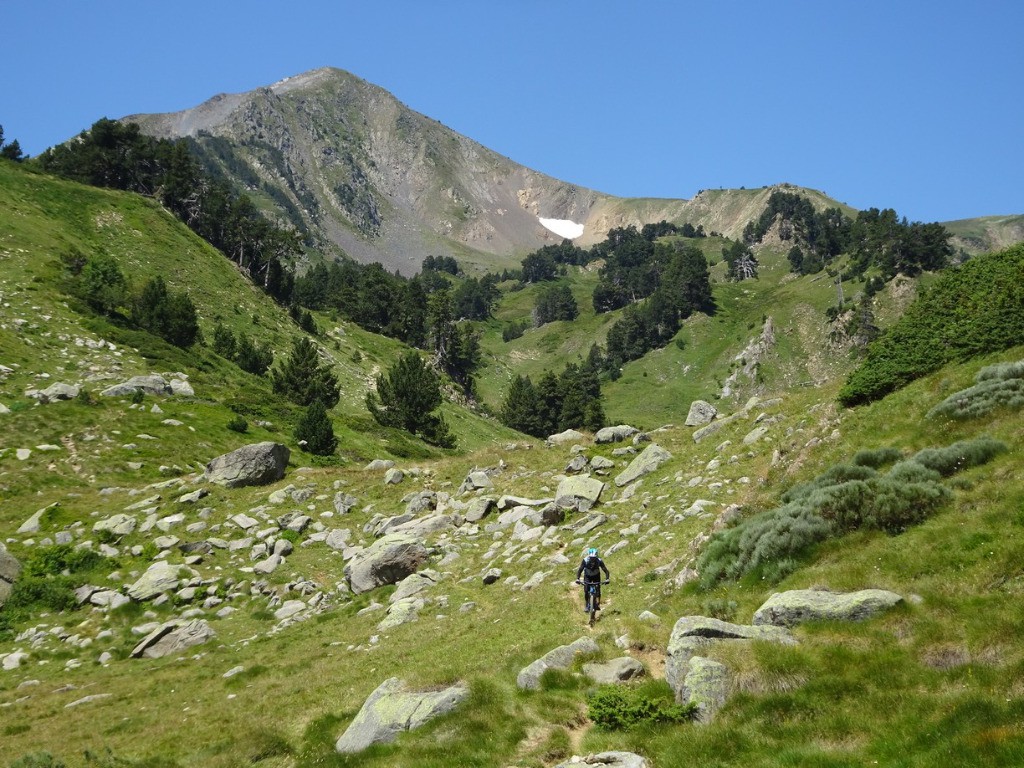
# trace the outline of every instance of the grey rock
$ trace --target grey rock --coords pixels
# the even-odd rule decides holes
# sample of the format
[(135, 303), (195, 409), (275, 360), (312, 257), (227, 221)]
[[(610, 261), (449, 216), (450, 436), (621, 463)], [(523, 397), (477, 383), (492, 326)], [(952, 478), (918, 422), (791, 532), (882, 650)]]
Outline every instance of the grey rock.
[(729, 676), (727, 668), (721, 663), (699, 656), (689, 659), (683, 683), (676, 693), (677, 703), (696, 705), (696, 720), (701, 723), (709, 723), (715, 714), (724, 704), (728, 696)]
[(38, 533), (41, 529), (42, 516), (50, 509), (59, 505), (55, 503), (38, 510), (25, 520), (17, 530), (16, 533), (21, 534), (31, 534)]
[(498, 568), (490, 568), (484, 575), (482, 579), (484, 585), (490, 585), (498, 581), (503, 574), (502, 570)]
[(102, 390), (100, 394), (107, 397), (116, 397), (129, 396), (140, 390), (148, 394), (161, 395), (171, 395), (173, 391), (169, 383), (161, 376), (153, 374), (133, 377), (127, 381)]
[(406, 597), (391, 604), (384, 619), (377, 626), (378, 631), (386, 631), (395, 627), (418, 620), (418, 613), (425, 605), (424, 599), (416, 597)]
[(402, 482), (405, 477), (405, 473), (400, 469), (393, 467), (385, 471), (384, 480), (385, 485), (396, 485)]
[(426, 490), (411, 495), (407, 502), (405, 512), (411, 514), (418, 515), (424, 512), (436, 509), (438, 501), (437, 494), (432, 491)]
[(761, 439), (768, 431), (768, 427), (764, 426), (759, 426), (747, 434), (743, 439), (743, 445), (752, 445)]
[(787, 627), (810, 621), (834, 620), (849, 621), (865, 620), (890, 609), (904, 601), (899, 594), (884, 590), (868, 589), (849, 593), (836, 593), (820, 590), (796, 590), (773, 594), (755, 613), (751, 622), (755, 625), (771, 625)]
[(180, 566), (172, 565), (165, 561), (158, 561), (147, 569), (138, 580), (128, 588), (127, 593), (133, 600), (142, 601), (151, 599), (165, 592), (172, 591), (178, 587)]
[(76, 398), (80, 393), (81, 387), (77, 385), (71, 385), (60, 382), (56, 382), (45, 389), (41, 391), (36, 392), (31, 395), (43, 403), (48, 403), (63, 400), (70, 400)]
[(348, 514), (355, 506), (359, 502), (356, 497), (343, 492), (339, 492), (334, 495), (333, 503), (335, 510), (338, 514)]
[(520, 671), (516, 683), (520, 689), (538, 690), (540, 686), (540, 678), (546, 669), (566, 669), (572, 664), (578, 654), (585, 654), (596, 653), (600, 651), (598, 644), (591, 637), (581, 637), (572, 643), (555, 648)]
[(718, 414), (717, 409), (711, 404), (702, 400), (697, 400), (692, 402), (685, 422), (685, 426), (702, 426), (711, 423)]
[(216, 635), (207, 622), (201, 619), (194, 619), (188, 622), (174, 621), (166, 622), (149, 633), (131, 652), (131, 656), (135, 658), (159, 658), (208, 641)]
[(205, 479), (209, 482), (231, 488), (256, 485), (263, 485), (283, 479), (291, 451), (283, 444), (268, 441), (244, 446), (234, 451), (215, 458), (206, 465)]
[(428, 569), (418, 573), (411, 574), (401, 581), (394, 592), (389, 599), (389, 602), (393, 604), (397, 602), (417, 595), (424, 590), (434, 586), (441, 579), (441, 575), (436, 571)]
[(424, 545), (416, 538), (403, 534), (389, 534), (375, 541), (372, 545), (355, 556), (346, 566), (344, 570), (350, 587), (355, 594), (360, 594), (384, 585), (396, 583), (418, 570), (426, 561), (428, 553)]
[(278, 554), (271, 554), (270, 556), (253, 566), (253, 573), (261, 575), (267, 575), (271, 574), (282, 564), (284, 559)]
[(609, 751), (581, 757), (573, 756), (569, 761), (558, 764), (553, 768), (580, 768), (580, 766), (597, 766), (601, 768), (651, 768), (651, 764), (643, 757), (634, 753), (621, 751)]
[(579, 442), (586, 438), (583, 434), (573, 429), (569, 429), (562, 432), (547, 437), (547, 442), (556, 445)]
[(436, 717), (452, 712), (470, 695), (468, 686), (460, 684), (438, 691), (410, 692), (399, 678), (390, 678), (383, 683), (369, 696), (352, 722), (336, 743), (336, 752), (343, 754), (359, 752), (374, 744), (391, 742), (402, 732), (416, 729)]
[(347, 529), (333, 529), (326, 535), (325, 542), (327, 546), (334, 550), (343, 550), (347, 545), (348, 540), (351, 536), (351, 532)]
[(463, 488), (470, 490), (476, 490), (493, 488), (493, 482), (488, 474), (484, 471), (477, 470), (469, 473), (466, 478), (463, 484)]
[(588, 465), (588, 461), (586, 456), (582, 454), (578, 454), (572, 458), (565, 468), (565, 472), (569, 474), (575, 474), (584, 471)]
[(209, 495), (209, 491), (203, 487), (193, 492), (182, 495), (176, 500), (180, 503), (186, 503), (193, 504)]
[(308, 609), (306, 603), (300, 600), (287, 600), (274, 613), (275, 619), (282, 621), (286, 619), (291, 618)]
[(681, 617), (673, 628), (667, 648), (665, 678), (674, 691), (678, 692), (683, 684), (689, 669), (688, 664), (690, 659), (703, 654), (709, 646), (719, 641), (756, 640), (794, 646), (796, 641), (788, 630), (780, 627), (766, 626), (739, 625), (712, 618), (700, 616)]
[(589, 466), (594, 470), (602, 470), (614, 468), (615, 462), (603, 456), (595, 456), (590, 459)]
[(188, 381), (180, 378), (172, 378), (168, 383), (172, 394), (177, 396), (190, 397), (195, 395), (194, 389)]
[[(598, 502), (606, 486), (605, 482), (589, 476), (578, 476), (574, 477), (568, 477), (561, 481), (556, 492), (556, 500), (567, 498), (577, 500), (576, 507), (585, 511), (589, 509)], [(581, 500), (584, 504), (578, 504)]]
[(118, 513), (108, 518), (96, 522), (93, 526), (93, 531), (96, 532), (106, 530), (117, 536), (124, 536), (129, 535), (134, 531), (137, 526), (137, 520), (132, 516), (122, 513)]
[(375, 459), (364, 467), (364, 471), (380, 471), (389, 469), (395, 466), (395, 462), (393, 460)]
[(595, 435), (595, 443), (609, 443), (620, 442), (628, 439), (640, 431), (630, 425), (620, 425), (601, 428)]
[(601, 663), (588, 663), (583, 665), (583, 673), (597, 684), (616, 684), (630, 680), (645, 674), (645, 670), (642, 663), (635, 659), (627, 656), (614, 659)]
[(495, 506), (495, 500), (487, 497), (479, 497), (471, 500), (468, 504), (465, 514), (465, 520), (468, 522), (478, 522), (488, 515)]
[(651, 443), (637, 456), (633, 460), (623, 472), (615, 478), (614, 483), (620, 488), (656, 470), (673, 456), (670, 453), (655, 443)]

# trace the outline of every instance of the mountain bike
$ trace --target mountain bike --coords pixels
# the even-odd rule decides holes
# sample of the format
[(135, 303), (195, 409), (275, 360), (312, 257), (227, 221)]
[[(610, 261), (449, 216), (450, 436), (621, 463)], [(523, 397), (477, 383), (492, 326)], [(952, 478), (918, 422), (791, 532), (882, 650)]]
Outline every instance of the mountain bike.
[(598, 593), (598, 586), (602, 584), (608, 584), (609, 580), (590, 582), (582, 582), (578, 580), (574, 583), (584, 586), (586, 603), (588, 607), (589, 626), (593, 626), (596, 620), (596, 616), (600, 608)]

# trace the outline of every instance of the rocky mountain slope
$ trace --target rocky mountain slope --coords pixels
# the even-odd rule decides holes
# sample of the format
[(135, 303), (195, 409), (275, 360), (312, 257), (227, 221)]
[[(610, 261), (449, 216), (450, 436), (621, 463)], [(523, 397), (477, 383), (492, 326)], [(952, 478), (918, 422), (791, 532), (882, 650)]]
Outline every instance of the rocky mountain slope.
[[(611, 228), (666, 220), (691, 223), (734, 237), (762, 210), (770, 190), (707, 190), (688, 200), (618, 198), (561, 181), (520, 165), (404, 106), (387, 92), (339, 69), (321, 68), (248, 93), (217, 96), (194, 108), (177, 113), (127, 116), (149, 134), (163, 138), (190, 137), (211, 167), (241, 183), (262, 206), (309, 233), (316, 248), (326, 252), (341, 250), (362, 262), (378, 261), (407, 275), (415, 272), (426, 255), (454, 255), (469, 266), (494, 267), (515, 266), (525, 253), (583, 230), (576, 240), (581, 246), (601, 241)], [(818, 204), (837, 204), (819, 193), (807, 191)]]

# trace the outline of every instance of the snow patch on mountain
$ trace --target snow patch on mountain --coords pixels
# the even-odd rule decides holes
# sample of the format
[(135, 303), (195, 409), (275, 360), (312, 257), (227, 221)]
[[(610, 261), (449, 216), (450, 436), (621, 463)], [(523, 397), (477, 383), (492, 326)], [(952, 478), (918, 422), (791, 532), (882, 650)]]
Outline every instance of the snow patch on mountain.
[(575, 239), (581, 236), (584, 232), (584, 224), (579, 224), (569, 220), (550, 219), (538, 217), (539, 223), (547, 229), (564, 238), (571, 239)]

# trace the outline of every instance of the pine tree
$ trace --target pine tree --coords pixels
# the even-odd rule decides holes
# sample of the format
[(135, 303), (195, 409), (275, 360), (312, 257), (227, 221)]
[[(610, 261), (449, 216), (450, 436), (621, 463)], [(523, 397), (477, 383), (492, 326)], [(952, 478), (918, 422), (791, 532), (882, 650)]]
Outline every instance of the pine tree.
[(337, 439), (333, 431), (333, 425), (325, 407), (319, 400), (315, 400), (307, 409), (297, 424), (294, 436), (299, 443), (305, 442), (305, 450), (313, 454), (325, 456), (334, 454), (337, 447)]
[(538, 411), (538, 396), (530, 377), (517, 375), (512, 381), (503, 403), (500, 418), (503, 424), (509, 427), (534, 436), (543, 436)]
[(454, 447), (455, 440), (443, 418), (433, 413), (442, 403), (439, 378), (424, 362), (416, 352), (411, 351), (406, 354), (384, 374), (378, 375), (376, 381), (376, 392), (367, 392), (366, 401), (367, 408), (376, 421), (385, 426), (400, 428), (420, 436), (427, 442), (444, 447)]
[(327, 364), (320, 365), (316, 345), (307, 338), (303, 337), (295, 341), (290, 355), (279, 368), (272, 372), (273, 390), (299, 405), (308, 406), (318, 400), (327, 408), (331, 408), (338, 403), (340, 395), (337, 379)]

